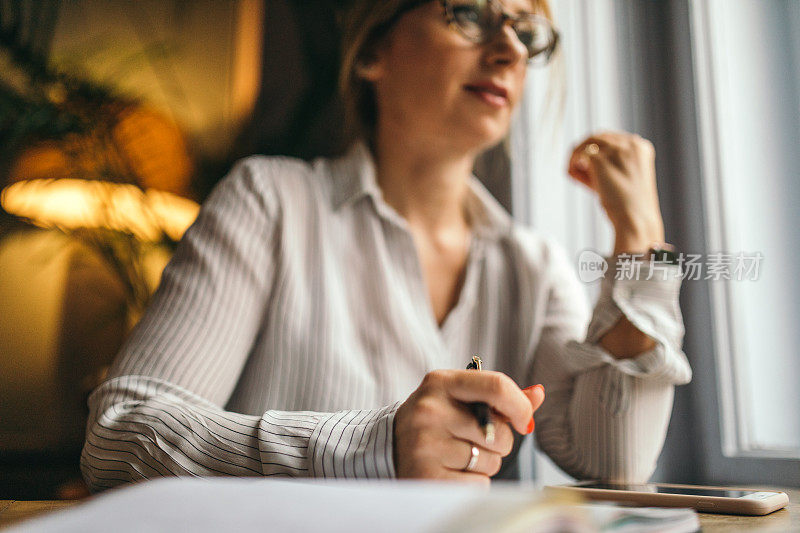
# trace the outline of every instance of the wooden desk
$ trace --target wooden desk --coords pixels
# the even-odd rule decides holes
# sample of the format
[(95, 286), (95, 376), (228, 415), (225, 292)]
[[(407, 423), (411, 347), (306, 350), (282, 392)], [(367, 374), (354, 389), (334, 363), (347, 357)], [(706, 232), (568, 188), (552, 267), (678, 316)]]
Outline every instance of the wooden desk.
[(76, 500), (52, 501), (30, 501), (8, 500), (0, 500), (0, 528), (4, 528), (23, 520), (36, 516), (67, 508), (81, 502)]
[[(761, 517), (755, 517), (702, 513), (698, 513), (703, 532), (720, 533), (739, 532), (754, 532), (758, 533), (800, 531), (800, 489), (788, 489), (774, 488), (787, 493), (790, 499), (789, 505), (783, 509)], [(0, 500), (0, 530), (12, 524), (31, 517), (67, 508), (81, 502), (77, 501), (28, 501)]]

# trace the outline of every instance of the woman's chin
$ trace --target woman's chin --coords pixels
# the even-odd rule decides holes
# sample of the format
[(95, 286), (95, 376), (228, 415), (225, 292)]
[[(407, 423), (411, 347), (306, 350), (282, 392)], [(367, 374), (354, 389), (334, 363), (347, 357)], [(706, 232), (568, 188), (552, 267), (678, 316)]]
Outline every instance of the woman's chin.
[(465, 130), (473, 132), (472, 136), (479, 144), (487, 146), (492, 146), (496, 144), (506, 136), (508, 132), (510, 124), (505, 120), (501, 120), (497, 117), (481, 117), (481, 120), (472, 121)]
[(478, 151), (482, 151), (492, 147), (499, 143), (505, 137), (508, 132), (508, 127), (502, 127), (496, 126), (494, 127), (487, 127), (476, 129), (474, 134), (471, 137), (471, 144), (473, 144)]

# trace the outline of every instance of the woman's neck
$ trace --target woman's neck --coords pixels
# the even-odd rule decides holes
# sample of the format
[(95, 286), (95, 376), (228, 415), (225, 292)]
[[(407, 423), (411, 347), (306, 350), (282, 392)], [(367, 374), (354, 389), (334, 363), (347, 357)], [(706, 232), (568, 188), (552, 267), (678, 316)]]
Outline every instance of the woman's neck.
[(465, 208), (475, 155), (468, 153), (451, 153), (434, 146), (425, 146), (421, 143), (411, 142), (399, 137), (391, 138), (378, 135), (374, 144), (376, 175), (384, 200), (409, 222), (410, 226), (433, 234), (467, 228), (469, 224)]

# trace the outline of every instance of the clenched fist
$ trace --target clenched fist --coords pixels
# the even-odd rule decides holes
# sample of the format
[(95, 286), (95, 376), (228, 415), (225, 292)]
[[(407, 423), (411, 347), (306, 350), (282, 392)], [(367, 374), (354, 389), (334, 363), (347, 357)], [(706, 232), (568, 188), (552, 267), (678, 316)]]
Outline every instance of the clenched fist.
[(602, 206), (615, 229), (617, 240), (614, 252), (645, 252), (653, 242), (664, 242), (664, 230), (656, 186), (655, 151), (651, 142), (639, 136), (625, 132), (601, 132), (588, 137), (575, 148), (570, 156), (567, 170), (568, 174), (597, 193)]

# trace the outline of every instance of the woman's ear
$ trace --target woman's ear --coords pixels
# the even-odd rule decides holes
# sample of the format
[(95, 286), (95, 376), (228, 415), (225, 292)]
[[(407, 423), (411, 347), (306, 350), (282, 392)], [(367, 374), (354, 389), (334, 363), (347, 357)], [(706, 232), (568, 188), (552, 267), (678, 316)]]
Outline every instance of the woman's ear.
[(383, 76), (383, 66), (381, 61), (374, 57), (367, 59), (361, 59), (356, 62), (355, 67), (355, 73), (361, 78), (370, 82), (376, 82)]
[(359, 57), (355, 63), (355, 72), (357, 76), (369, 82), (375, 82), (382, 78), (386, 70), (386, 58), (388, 43), (385, 38), (369, 45), (363, 49)]

